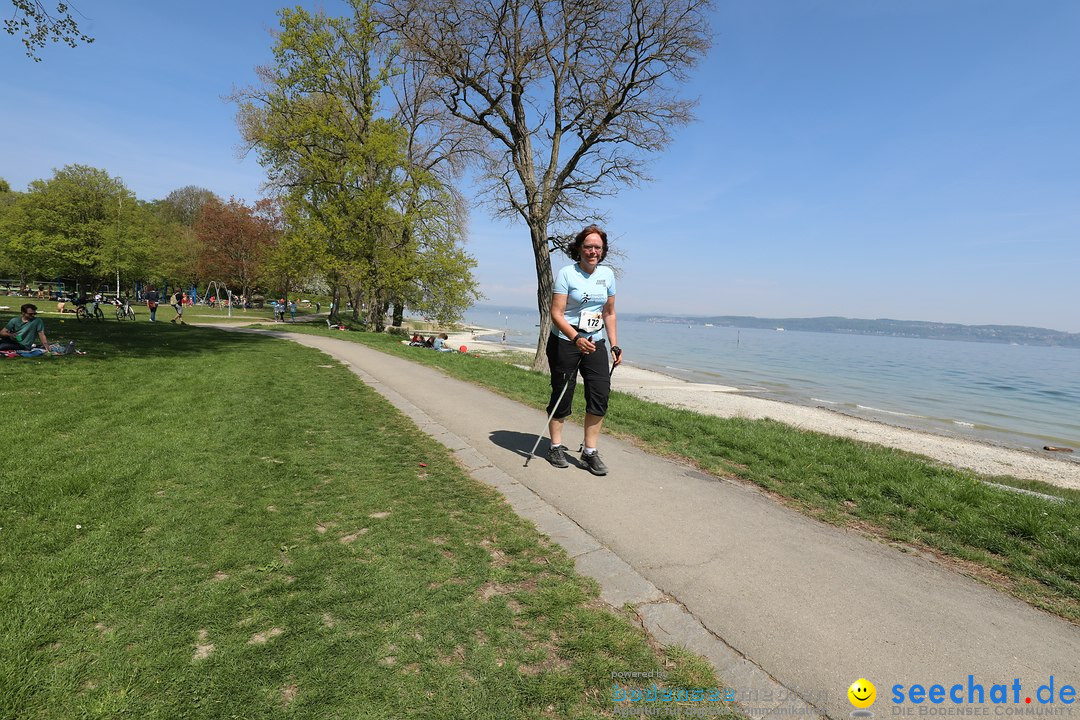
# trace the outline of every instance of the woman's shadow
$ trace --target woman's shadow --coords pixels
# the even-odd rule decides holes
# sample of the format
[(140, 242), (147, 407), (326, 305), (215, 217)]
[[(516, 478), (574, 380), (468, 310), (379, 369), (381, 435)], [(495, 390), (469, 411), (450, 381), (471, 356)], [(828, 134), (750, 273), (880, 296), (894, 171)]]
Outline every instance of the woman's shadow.
[[(542, 437), (537, 446), (537, 434), (528, 434), (516, 431), (506, 430), (495, 430), (490, 433), (489, 438), (491, 442), (497, 446), (512, 452), (524, 461), (530, 459), (530, 452), (536, 445), (536, 453), (535, 458), (547, 462), (547, 455), (550, 449), (550, 441), (546, 436)], [(568, 453), (568, 459), (572, 465), (580, 466), (579, 461)]]

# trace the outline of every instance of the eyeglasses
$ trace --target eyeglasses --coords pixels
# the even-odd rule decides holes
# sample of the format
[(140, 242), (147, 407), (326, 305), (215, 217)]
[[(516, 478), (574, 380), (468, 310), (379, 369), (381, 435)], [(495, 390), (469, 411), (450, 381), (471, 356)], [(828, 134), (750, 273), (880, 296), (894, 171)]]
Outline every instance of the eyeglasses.
[(584, 246), (581, 250), (588, 252), (588, 251), (597, 252), (603, 252), (603, 246)]

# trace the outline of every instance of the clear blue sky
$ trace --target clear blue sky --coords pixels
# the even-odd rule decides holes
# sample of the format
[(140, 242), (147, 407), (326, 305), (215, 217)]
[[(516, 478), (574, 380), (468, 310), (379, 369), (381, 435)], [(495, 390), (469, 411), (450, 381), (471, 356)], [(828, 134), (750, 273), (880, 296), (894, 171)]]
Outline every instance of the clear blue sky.
[[(720, 0), (713, 17), (715, 45), (686, 92), (700, 98), (697, 123), (678, 132), (673, 146), (653, 159), (651, 183), (622, 192), (602, 207), (613, 242), (624, 252), (618, 298), (621, 311), (772, 316), (840, 315), (976, 323), (1027, 324), (1080, 333), (1080, 2), (1074, 0)], [(68, 163), (88, 164), (120, 176), (143, 199), (155, 199), (191, 183), (254, 201), (263, 177), (255, 159), (238, 160), (234, 108), (222, 99), (235, 86), (252, 84), (256, 65), (268, 61), (277, 3), (252, 1), (159, 3), (77, 0), (84, 30), (98, 39), (92, 46), (45, 48), (41, 64), (26, 59), (17, 40), (0, 35), (0, 173), (16, 190)], [(479, 260), (477, 275), (490, 303), (528, 307), (535, 305), (535, 276), (525, 226), (499, 224), (478, 206), (471, 215), (469, 249)]]

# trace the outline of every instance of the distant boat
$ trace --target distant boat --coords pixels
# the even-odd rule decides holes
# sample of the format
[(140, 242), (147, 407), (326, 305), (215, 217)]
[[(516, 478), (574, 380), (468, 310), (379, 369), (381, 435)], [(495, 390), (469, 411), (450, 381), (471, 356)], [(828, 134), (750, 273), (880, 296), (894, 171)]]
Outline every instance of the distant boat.
[(774, 329), (779, 332), (783, 332), (784, 330), (784, 328), (782, 327), (778, 327)]
[(707, 327), (713, 327), (713, 324), (709, 323), (705, 323), (704, 326)]

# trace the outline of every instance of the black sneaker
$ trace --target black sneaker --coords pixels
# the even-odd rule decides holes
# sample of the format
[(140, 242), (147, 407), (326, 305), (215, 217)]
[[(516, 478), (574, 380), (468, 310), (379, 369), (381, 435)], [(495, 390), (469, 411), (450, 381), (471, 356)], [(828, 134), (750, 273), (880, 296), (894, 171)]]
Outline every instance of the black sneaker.
[(598, 452), (587, 454), (582, 451), (581, 460), (589, 471), (593, 474), (599, 476), (607, 475), (608, 469), (601, 459)]
[(556, 446), (552, 446), (548, 455), (548, 461), (554, 466), (558, 468), (565, 468), (569, 466), (569, 464), (566, 453), (567, 448), (561, 444)]

